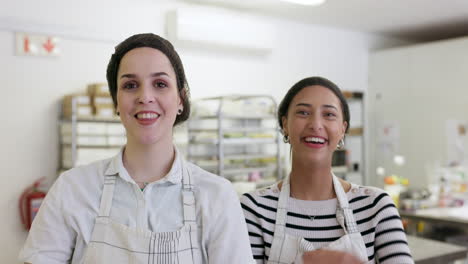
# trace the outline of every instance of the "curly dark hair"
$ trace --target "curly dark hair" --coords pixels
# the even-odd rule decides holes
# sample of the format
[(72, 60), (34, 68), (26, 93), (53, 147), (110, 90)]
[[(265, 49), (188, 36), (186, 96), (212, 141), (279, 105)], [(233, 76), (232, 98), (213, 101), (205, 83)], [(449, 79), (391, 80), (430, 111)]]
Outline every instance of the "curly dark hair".
[(160, 36), (150, 33), (146, 33), (142, 34), (137, 34), (128, 38), (116, 46), (114, 54), (111, 57), (107, 67), (107, 79), (109, 90), (113, 100), (114, 106), (117, 107), (117, 76), (121, 60), (127, 52), (136, 48), (147, 47), (157, 49), (167, 56), (176, 74), (177, 88), (183, 104), (183, 110), (181, 114), (177, 116), (173, 126), (185, 121), (189, 118), (190, 112), (189, 88), (186, 77), (183, 65), (179, 56), (170, 42)]
[(341, 107), (344, 120), (348, 123), (345, 133), (349, 130), (350, 118), (349, 107), (347, 102), (344, 96), (338, 86), (331, 81), (325, 78), (316, 76), (314, 77), (309, 77), (301, 80), (292, 86), (288, 91), (284, 97), (279, 105), (277, 115), (277, 120), (281, 130), (283, 130), (282, 117), (287, 116), (289, 107), (291, 102), (296, 95), (303, 89), (307, 87), (315, 85), (319, 85), (324, 87), (332, 91), (338, 98), (341, 104)]

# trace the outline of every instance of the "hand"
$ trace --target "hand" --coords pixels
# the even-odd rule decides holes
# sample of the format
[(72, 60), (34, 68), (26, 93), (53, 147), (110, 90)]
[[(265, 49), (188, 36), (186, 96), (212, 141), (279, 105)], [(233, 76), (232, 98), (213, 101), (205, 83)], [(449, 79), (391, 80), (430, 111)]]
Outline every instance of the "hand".
[(315, 264), (319, 263), (336, 264), (360, 264), (362, 263), (358, 258), (351, 254), (346, 252), (329, 250), (321, 250), (314, 250), (316, 251), (305, 252), (303, 256), (303, 264)]

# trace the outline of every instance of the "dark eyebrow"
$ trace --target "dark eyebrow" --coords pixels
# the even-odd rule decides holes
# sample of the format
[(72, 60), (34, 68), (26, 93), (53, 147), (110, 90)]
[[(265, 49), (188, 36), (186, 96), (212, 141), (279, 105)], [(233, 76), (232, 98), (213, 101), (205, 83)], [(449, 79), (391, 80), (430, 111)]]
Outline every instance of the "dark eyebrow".
[[(307, 107), (311, 107), (312, 105), (313, 104), (303, 103), (298, 103), (297, 105), (296, 103), (296, 107), (302, 106)], [(339, 109), (337, 107), (333, 105), (326, 104), (322, 106), (325, 108), (331, 108), (337, 110)]]
[(338, 110), (338, 108), (336, 106), (332, 105), (323, 105), (323, 107), (328, 108), (334, 108), (332, 109)]
[[(168, 76), (169, 78), (169, 75), (167, 73), (163, 72), (155, 72), (157, 73), (153, 73), (149, 76), (153, 77), (164, 76)], [(123, 79), (121, 78), (136, 78), (137, 75), (135, 74), (124, 74), (119, 78)]]
[(312, 105), (311, 104), (303, 103), (300, 103), (296, 104), (296, 107), (300, 106), (311, 107)]

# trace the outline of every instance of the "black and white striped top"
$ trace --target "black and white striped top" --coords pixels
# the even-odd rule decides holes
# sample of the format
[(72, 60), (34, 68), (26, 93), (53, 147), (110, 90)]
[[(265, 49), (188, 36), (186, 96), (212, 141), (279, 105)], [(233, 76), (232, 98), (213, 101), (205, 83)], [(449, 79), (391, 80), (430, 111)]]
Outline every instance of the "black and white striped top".
[[(412, 259), (399, 214), (390, 196), (379, 188), (358, 186), (353, 184), (351, 189), (346, 194), (357, 224), (366, 245), (369, 263), (414, 263)], [(286, 232), (292, 235), (302, 237), (314, 243), (315, 248), (320, 248), (344, 235), (344, 231), (336, 219), (336, 213), (337, 199), (318, 201), (306, 201), (289, 198), (288, 205)], [(273, 238), (279, 192), (276, 184), (269, 187), (246, 194), (241, 197), (241, 201), (247, 223), (253, 255), (257, 263), (267, 263)]]

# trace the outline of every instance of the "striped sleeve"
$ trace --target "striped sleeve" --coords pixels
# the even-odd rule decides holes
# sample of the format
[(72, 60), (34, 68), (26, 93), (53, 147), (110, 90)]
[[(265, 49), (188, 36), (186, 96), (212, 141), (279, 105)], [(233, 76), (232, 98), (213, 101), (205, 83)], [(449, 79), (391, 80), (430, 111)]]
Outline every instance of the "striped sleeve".
[(399, 213), (392, 200), (389, 195), (385, 193), (381, 193), (377, 198), (378, 201), (375, 208), (376, 212), (374, 221), (376, 222), (375, 231), (374, 249), (375, 253), (375, 258), (381, 263), (389, 263), (387, 264), (396, 263), (414, 263), (410, 251)]
[(255, 199), (249, 194), (244, 194), (241, 198), (241, 203), (242, 207), (245, 217), (251, 245), (253, 256), (257, 264), (261, 264), (265, 263), (265, 246), (261, 222), (261, 216), (257, 214), (258, 210)]

